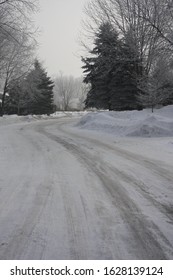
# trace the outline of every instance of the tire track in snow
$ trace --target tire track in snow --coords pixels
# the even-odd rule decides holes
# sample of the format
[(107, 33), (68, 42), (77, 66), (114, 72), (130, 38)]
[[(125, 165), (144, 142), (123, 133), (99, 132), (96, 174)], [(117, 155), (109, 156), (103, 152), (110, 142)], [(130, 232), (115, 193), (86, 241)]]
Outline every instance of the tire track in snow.
[[(37, 226), (51, 192), (50, 178), (43, 177), (42, 169), (37, 167), (44, 165), (41, 155), (41, 147), (30, 137), (20, 133), (20, 139), (18, 135), (19, 143), (14, 142), (14, 137), (10, 139), (9, 147), (15, 147), (14, 151), (15, 160), (19, 160), (16, 151), (20, 145), (20, 153), (23, 158), (21, 158), (25, 163), (23, 167), (16, 165), (15, 168), (18, 169), (18, 177), (13, 179), (13, 183), (16, 187), (12, 189), (12, 195), (9, 191), (10, 185), (7, 189), (8, 193), (7, 202), (12, 205), (9, 210), (7, 206), (2, 205), (2, 210), (6, 210), (4, 216), (8, 218), (4, 221), (5, 226), (8, 225), (9, 229), (8, 234), (5, 238), (5, 242), (1, 243), (3, 244), (0, 249), (0, 259), (26, 259), (25, 253), (31, 244), (37, 242), (37, 255), (39, 255), (39, 259), (41, 259), (42, 252), (44, 251), (45, 242), (42, 238), (42, 234), (35, 236), (34, 231)], [(25, 205), (23, 199), (27, 203), (31, 200), (29, 208), (25, 209)], [(14, 128), (13, 136), (19, 131)], [(13, 220), (10, 223), (11, 215), (15, 220), (15, 224)], [(14, 209), (14, 212), (10, 214), (11, 209)], [(32, 156), (33, 146), (35, 152)], [(25, 143), (26, 144), (21, 146), (21, 143)], [(38, 176), (39, 172), (41, 176)], [(28, 193), (30, 197), (27, 197)], [(35, 200), (32, 200), (33, 196)]]
[[(45, 131), (47, 125), (55, 124), (55, 121), (44, 121), (33, 124), (29, 124), (21, 131), (30, 145), (26, 145), (27, 148), (35, 151), (33, 163), (35, 162), (33, 171), (36, 169), (37, 157), (42, 161), (47, 161), (43, 169), (43, 184), (37, 179), (36, 172), (30, 183), (28, 180), (28, 186), (31, 187), (31, 183), (36, 180), (34, 187), (36, 188), (35, 197), (32, 210), (25, 213), (25, 217), (10, 238), (10, 242), (4, 243), (0, 251), (7, 259), (19, 259), (36, 256), (36, 258), (41, 259), (52, 255), (47, 251), (54, 248), (50, 246), (56, 246), (56, 239), (57, 235), (50, 232), (54, 227), (49, 228), (48, 218), (42, 217), (52, 210), (59, 210), (55, 206), (56, 201), (54, 195), (55, 186), (50, 185), (52, 175), (55, 175), (56, 169), (53, 165), (53, 162), (56, 158), (55, 152), (57, 147), (63, 147), (62, 152), (66, 151), (76, 159), (81, 165), (81, 172), (88, 171), (89, 177), (93, 179), (97, 178), (100, 189), (106, 201), (110, 203), (111, 207), (111, 211), (109, 211), (100, 204), (103, 200), (96, 206), (97, 212), (92, 213), (98, 217), (93, 217), (93, 221), (89, 215), (92, 215), (88, 202), (85, 198), (87, 194), (82, 191), (88, 189), (85, 187), (80, 193), (79, 188), (73, 195), (73, 189), (70, 188), (69, 182), (65, 180), (65, 170), (62, 176), (61, 194), (57, 193), (62, 200), (63, 208), (65, 213), (61, 214), (65, 219), (63, 223), (64, 231), (68, 230), (65, 235), (58, 235), (62, 241), (65, 239), (70, 247), (66, 252), (61, 251), (64, 257), (70, 259), (91, 258), (103, 258), (118, 259), (122, 258), (145, 259), (164, 259), (172, 257), (171, 245), (154, 222), (146, 217), (146, 216), (127, 191), (124, 182), (129, 183), (140, 190), (142, 189), (138, 181), (128, 174), (113, 166), (108, 166), (101, 155), (95, 153), (91, 154), (89, 150), (91, 143), (90, 139), (84, 139), (85, 143), (78, 141), (77, 136), (67, 132), (60, 133), (62, 121), (58, 121), (57, 135)], [(90, 223), (96, 221), (95, 228), (97, 233), (102, 232), (97, 245), (93, 243), (89, 245)], [(101, 142), (95, 140), (94, 147), (99, 147), (103, 150), (109, 150)], [(123, 235), (121, 224), (128, 231)], [(116, 154), (116, 151), (110, 146), (110, 151)], [(59, 252), (54, 252), (54, 258), (57, 258)], [(137, 162), (143, 166), (139, 156)], [(152, 202), (147, 195), (145, 197), (151, 204)], [(161, 211), (157, 203), (154, 207)], [(42, 135), (46, 136), (44, 141), (42, 143)], [(130, 162), (135, 159), (128, 156)], [(99, 254), (99, 242), (102, 247)], [(55, 219), (54, 213), (50, 223)], [(121, 229), (119, 234), (114, 231)], [(120, 228), (118, 224), (121, 216)], [(92, 252), (92, 245), (96, 246)], [(121, 247), (122, 241), (126, 244)], [(43, 223), (42, 228), (38, 223)], [(40, 232), (41, 227), (45, 232)], [(27, 132), (29, 127), (31, 134)], [(50, 139), (50, 141), (46, 143), (46, 139)], [(88, 148), (84, 148), (87, 142)], [(74, 159), (70, 162), (75, 164)], [(49, 184), (50, 190), (46, 189)], [(93, 223), (91, 228), (95, 229)], [(124, 157), (120, 152), (119, 156)], [(81, 210), (81, 214), (76, 212)], [(121, 238), (116, 241), (116, 237)], [(51, 149), (47, 152), (45, 149)], [(150, 169), (147, 163), (147, 169)], [(40, 202), (37, 206), (37, 204), (40, 198)], [(78, 203), (80, 207), (74, 204)], [(40, 136), (36, 135), (37, 131)], [(73, 197), (77, 194), (77, 198)], [(60, 221), (56, 218), (56, 222)], [(142, 196), (143, 191), (140, 191)], [(53, 240), (50, 239), (52, 235)]]
[[(53, 134), (46, 131), (42, 128), (39, 128), (39, 132), (43, 134), (53, 140), (62, 145), (69, 151), (77, 157), (79, 161), (98, 177), (104, 188), (110, 196), (110, 199), (113, 198), (115, 206), (118, 207), (118, 211), (120, 211), (122, 218), (128, 225), (131, 236), (133, 245), (138, 247), (138, 253), (135, 251), (137, 258), (156, 259), (166, 259), (171, 253), (171, 248), (172, 246), (169, 242), (159, 230), (156, 225), (151, 222), (153, 221), (148, 221), (137, 206), (131, 199), (127, 194), (122, 185), (119, 181), (120, 172), (114, 169), (115, 175), (113, 180), (107, 175), (110, 171), (109, 168), (100, 170), (95, 163), (97, 160), (85, 153), (79, 146), (64, 138)], [(165, 249), (159, 244), (162, 239), (162, 246), (164, 243)], [(131, 181), (134, 184), (133, 178)], [(153, 229), (155, 230), (153, 234)]]
[[(114, 145), (114, 147), (113, 147), (109, 144), (104, 142), (99, 139), (89, 138), (87, 138), (87, 140), (97, 146), (104, 147), (110, 151), (114, 152), (117, 155), (130, 161), (133, 161), (142, 166), (154, 172), (159, 176), (164, 178), (172, 183), (173, 181), (173, 174), (170, 166), (165, 166), (165, 169), (162, 165), (162, 162), (156, 161), (157, 160), (152, 160), (152, 162), (146, 157), (142, 155), (138, 155), (134, 153), (121, 148)], [(70, 136), (76, 137), (76, 134), (71, 131), (67, 131), (64, 127), (64, 126), (67, 122), (63, 121), (58, 125), (58, 130), (59, 130), (66, 134)], [(86, 140), (85, 136), (82, 136), (82, 134), (78, 135), (77, 133), (77, 137), (84, 141)], [(54, 123), (51, 124), (54, 125)]]
[[(131, 152), (127, 151), (115, 146), (113, 147), (110, 145), (101, 141), (99, 140), (101, 139), (96, 140), (91, 138), (86, 139), (92, 144), (92, 143), (98, 147), (101, 147), (102, 150), (105, 147), (108, 151), (112, 152), (117, 156), (124, 159), (124, 158), (131, 162), (137, 163), (139, 165), (147, 169), (150, 173), (154, 173), (155, 174), (153, 175), (158, 177), (156, 178), (161, 180), (165, 179), (165, 183), (167, 182), (171, 187), (173, 183), (173, 175), (172, 171), (168, 171), (173, 167), (167, 166), (163, 167), (163, 163), (159, 161), (154, 160), (150, 161), (147, 157), (141, 155), (137, 155)], [(104, 162), (104, 166), (109, 166), (110, 169), (114, 169), (114, 171), (118, 174), (121, 179), (131, 183), (138, 188), (138, 191), (142, 194), (159, 209), (172, 221), (173, 221), (173, 205), (166, 205), (159, 202), (153, 197), (151, 197), (151, 193), (147, 193), (147, 185), (143, 182), (139, 180), (138, 180), (133, 176), (126, 173), (119, 169), (114, 166), (109, 165), (107, 162)], [(65, 130), (64, 127), (65, 122), (63, 123), (59, 125), (59, 130), (67, 134), (71, 135), (76, 136), (74, 133)], [(83, 140), (87, 140), (82, 136), (83, 135), (77, 136), (78, 137)], [(86, 147), (86, 143), (82, 142), (81, 142), (84, 147)], [(172, 190), (172, 196), (173, 194), (173, 188), (169, 189)]]

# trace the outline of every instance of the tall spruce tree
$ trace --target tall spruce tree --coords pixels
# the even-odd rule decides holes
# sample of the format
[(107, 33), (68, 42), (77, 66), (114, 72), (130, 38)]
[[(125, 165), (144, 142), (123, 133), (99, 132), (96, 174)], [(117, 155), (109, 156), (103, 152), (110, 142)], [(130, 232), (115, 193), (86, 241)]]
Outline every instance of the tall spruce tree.
[(27, 107), (27, 109), (28, 113), (33, 114), (49, 114), (53, 112), (53, 90), (54, 84), (50, 77), (49, 77), (39, 61), (35, 59), (34, 68), (34, 69), (30, 71), (30, 72), (26, 78), (25, 83), (25, 96)]
[(85, 75), (84, 80), (85, 83), (90, 83), (91, 86), (85, 102), (86, 107), (95, 107), (99, 109), (120, 110), (124, 110), (135, 109), (139, 106), (136, 98), (138, 91), (137, 83), (138, 77), (138, 73), (140, 69), (138, 57), (136, 53), (132, 49), (130, 45), (124, 38), (119, 38), (116, 30), (112, 27), (110, 23), (103, 23), (96, 34), (96, 37), (94, 43), (94, 47), (92, 51), (90, 51), (91, 57), (87, 58), (82, 58), (83, 63), (86, 64), (82, 67)]
[(128, 110), (139, 109), (140, 107), (137, 98), (139, 90), (138, 89), (138, 79), (141, 74), (141, 69), (140, 62), (137, 55), (134, 52), (131, 47), (123, 38), (121, 42), (119, 59), (115, 62), (112, 75), (112, 78), (110, 82), (110, 93), (111, 97), (110, 98), (111, 106), (113, 110)]
[(112, 79), (112, 75), (115, 61), (119, 55), (120, 43), (117, 32), (110, 23), (106, 22), (101, 25), (97, 33), (95, 34), (96, 36), (94, 43), (94, 48), (90, 53), (91, 57), (82, 58), (82, 62), (84, 63), (83, 67), (83, 72), (85, 76), (84, 79), (84, 83), (90, 83), (90, 89), (88, 93), (87, 97), (85, 101), (85, 108), (91, 107), (95, 107), (99, 109), (111, 109), (111, 100), (110, 83)]
[(54, 84), (50, 77), (48, 77), (46, 72), (38, 60), (35, 60), (33, 69), (26, 75), (20, 78), (21, 79), (12, 80), (8, 86), (8, 95), (9, 93), (8, 99), (6, 103), (5, 112), (9, 114), (27, 115), (28, 114), (48, 114), (52, 113), (54, 108), (53, 101), (53, 90)]

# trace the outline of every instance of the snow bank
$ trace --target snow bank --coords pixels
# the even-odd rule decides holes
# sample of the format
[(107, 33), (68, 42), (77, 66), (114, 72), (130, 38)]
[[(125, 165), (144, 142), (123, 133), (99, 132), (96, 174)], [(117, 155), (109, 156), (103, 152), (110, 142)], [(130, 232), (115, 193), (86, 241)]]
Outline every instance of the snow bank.
[(110, 133), (118, 137), (156, 137), (173, 136), (173, 105), (167, 106), (160, 109), (155, 109), (154, 114), (148, 109), (141, 111), (123, 111), (119, 112), (115, 111), (108, 111), (82, 112), (61, 112), (59, 111), (52, 114), (50, 116), (46, 115), (40, 115), (18, 116), (17, 115), (7, 116), (0, 118), (0, 125), (6, 124), (17, 123), (22, 121), (26, 122), (58, 118), (67, 117), (81, 117), (80, 121), (78, 122), (77, 127), (81, 129), (99, 131), (103, 132)]
[(78, 128), (104, 132), (113, 134), (121, 137), (125, 136), (138, 137), (154, 137), (173, 136), (173, 105), (159, 109), (155, 109), (154, 113), (151, 112), (151, 110), (146, 109), (142, 111), (135, 111), (113, 112), (114, 111), (108, 112), (95, 112), (89, 113), (81, 118), (77, 125)]
[(74, 111), (58, 111), (54, 113), (49, 115), (45, 114), (41, 115), (28, 115), (24, 116), (12, 115), (4, 115), (4, 116), (0, 118), (0, 125), (6, 124), (10, 124), (24, 122), (36, 121), (43, 120), (47, 120), (56, 118), (69, 117), (79, 117), (84, 115), (88, 113), (89, 112), (83, 111), (78, 111), (80, 112)]

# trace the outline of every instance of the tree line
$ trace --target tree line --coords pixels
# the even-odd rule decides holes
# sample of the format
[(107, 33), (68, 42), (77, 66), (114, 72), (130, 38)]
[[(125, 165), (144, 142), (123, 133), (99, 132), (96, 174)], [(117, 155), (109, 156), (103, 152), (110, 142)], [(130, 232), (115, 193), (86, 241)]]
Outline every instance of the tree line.
[(153, 107), (159, 104), (165, 105), (169, 104), (173, 104), (173, 36), (173, 1), (167, 0), (94, 0), (89, 2), (85, 8), (86, 13), (89, 21), (85, 21), (85, 27), (92, 41), (93, 48), (88, 48), (88, 56), (82, 57), (84, 77), (84, 82), (91, 86), (84, 104), (87, 108), (92, 107), (113, 110), (120, 110), (139, 109), (145, 107)]

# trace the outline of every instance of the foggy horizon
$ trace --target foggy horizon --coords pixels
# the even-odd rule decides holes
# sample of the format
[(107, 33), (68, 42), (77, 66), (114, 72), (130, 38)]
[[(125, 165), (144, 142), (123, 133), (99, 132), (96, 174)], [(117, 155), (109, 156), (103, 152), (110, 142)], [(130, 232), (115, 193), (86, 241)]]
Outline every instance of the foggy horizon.
[(64, 75), (78, 77), (82, 76), (81, 62), (80, 58), (81, 54), (81, 47), (79, 43), (79, 35), (81, 31), (82, 26), (81, 25), (82, 18), (84, 13), (83, 12), (84, 5), (88, 0), (77, 0), (73, 1), (73, 3), (67, 0), (60, 1), (52, 0), (48, 2), (47, 0), (39, 1), (40, 8), (38, 12), (35, 16), (35, 23), (39, 30), (39, 34), (37, 38), (38, 42), (38, 46), (37, 55), (40, 60), (43, 64), (47, 71), (49, 75), (53, 76), (57, 76), (61, 71)]

